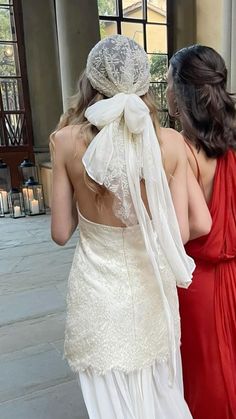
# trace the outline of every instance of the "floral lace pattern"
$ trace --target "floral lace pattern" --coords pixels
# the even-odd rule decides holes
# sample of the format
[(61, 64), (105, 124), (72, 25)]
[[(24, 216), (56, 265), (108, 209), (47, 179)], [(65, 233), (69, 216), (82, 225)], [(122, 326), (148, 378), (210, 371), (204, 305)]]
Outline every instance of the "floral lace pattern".
[[(169, 360), (168, 336), (167, 325), (161, 296), (154, 277), (153, 269), (147, 254), (139, 226), (123, 228), (115, 228), (98, 225), (87, 221), (80, 217), (80, 240), (76, 250), (69, 280), (69, 287), (67, 301), (68, 309), (65, 340), (65, 355), (72, 369), (77, 372), (92, 368), (97, 374), (103, 374), (112, 369), (128, 372), (140, 369), (151, 364), (156, 360), (160, 362)], [(175, 330), (175, 337), (178, 345), (180, 335), (178, 305), (175, 278), (159, 246), (158, 258), (163, 284), (173, 318)]]
[(147, 92), (149, 88), (150, 78), (149, 63), (145, 51), (134, 41), (122, 35), (114, 35), (99, 42), (91, 51), (88, 57), (86, 70), (86, 74), (94, 88), (107, 97), (111, 97), (119, 92), (128, 93), (135, 93), (140, 96), (141, 96)]
[[(133, 225), (138, 223), (137, 215), (135, 211), (130, 193), (129, 183), (128, 180), (126, 167), (125, 148), (125, 141), (128, 141), (124, 137), (124, 128), (123, 117), (119, 120), (115, 122), (113, 127), (114, 149), (114, 153), (107, 171), (106, 176), (104, 180), (104, 185), (108, 190), (114, 194), (114, 198), (113, 205), (114, 214), (126, 225)], [(138, 138), (135, 138), (135, 144), (137, 149), (139, 143)]]

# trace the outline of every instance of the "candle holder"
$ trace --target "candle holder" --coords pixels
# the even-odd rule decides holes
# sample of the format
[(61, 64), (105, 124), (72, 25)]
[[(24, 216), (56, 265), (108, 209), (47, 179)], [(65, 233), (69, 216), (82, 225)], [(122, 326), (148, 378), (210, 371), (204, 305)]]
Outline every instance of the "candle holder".
[(5, 217), (4, 208), (3, 200), (2, 195), (0, 190), (0, 218)]
[(24, 201), (22, 192), (19, 189), (15, 188), (13, 189), (12, 189), (8, 195), (9, 208), (10, 212), (10, 216), (13, 218), (20, 218), (25, 217), (26, 213), (25, 212)]
[(10, 170), (7, 164), (1, 159), (0, 160), (0, 190), (5, 190), (3, 191), (9, 192), (11, 189), (11, 181)]
[(22, 188), (22, 191), (24, 199), (24, 203), (26, 211), (27, 214), (31, 216), (45, 214), (46, 212), (44, 198), (43, 189), (42, 185), (37, 182), (33, 177), (30, 177), (27, 181)]
[(1, 199), (1, 203), (3, 211), (4, 214), (8, 214), (9, 212), (8, 196), (8, 192), (6, 190), (0, 189)]
[(22, 184), (24, 185), (28, 180), (29, 178), (33, 178), (34, 180), (38, 182), (39, 181), (37, 168), (34, 163), (33, 163), (28, 159), (24, 159), (18, 167), (22, 180)]

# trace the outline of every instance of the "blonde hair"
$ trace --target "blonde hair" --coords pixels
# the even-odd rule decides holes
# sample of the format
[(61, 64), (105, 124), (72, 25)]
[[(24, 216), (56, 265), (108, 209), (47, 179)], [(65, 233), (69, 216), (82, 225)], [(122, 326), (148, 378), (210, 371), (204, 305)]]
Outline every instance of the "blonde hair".
[[(70, 98), (70, 107), (61, 117), (55, 131), (50, 136), (50, 152), (53, 159), (54, 141), (54, 137), (57, 131), (69, 125), (80, 125), (80, 133), (83, 137), (87, 146), (88, 146), (93, 139), (98, 134), (98, 129), (85, 118), (85, 112), (87, 108), (98, 101), (106, 98), (106, 97), (93, 88), (84, 71), (81, 75), (78, 84), (78, 90), (76, 94)], [(160, 127), (158, 117), (158, 113), (152, 92), (149, 91), (141, 97), (142, 99), (149, 109), (151, 117), (158, 140), (160, 143)], [(96, 194), (96, 198), (99, 199), (104, 196), (107, 191), (105, 187), (98, 184), (90, 178), (84, 169), (84, 177), (86, 185)]]

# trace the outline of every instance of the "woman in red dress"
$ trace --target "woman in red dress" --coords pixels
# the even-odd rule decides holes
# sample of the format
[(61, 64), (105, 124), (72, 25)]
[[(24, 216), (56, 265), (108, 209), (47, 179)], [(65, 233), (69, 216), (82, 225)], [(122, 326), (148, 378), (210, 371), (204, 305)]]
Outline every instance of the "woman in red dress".
[(180, 120), (188, 152), (189, 162), (202, 189), (212, 217), (212, 229), (208, 235), (197, 239), (192, 238), (186, 247), (188, 253), (195, 259), (196, 267), (192, 284), (188, 290), (179, 290), (182, 336), (182, 353), (185, 395), (194, 419), (236, 419), (236, 413), (236, 151), (236, 117), (235, 104), (231, 95), (226, 92), (227, 71), (222, 57), (211, 48), (195, 45), (179, 51), (172, 57), (168, 77), (168, 97), (170, 113)]

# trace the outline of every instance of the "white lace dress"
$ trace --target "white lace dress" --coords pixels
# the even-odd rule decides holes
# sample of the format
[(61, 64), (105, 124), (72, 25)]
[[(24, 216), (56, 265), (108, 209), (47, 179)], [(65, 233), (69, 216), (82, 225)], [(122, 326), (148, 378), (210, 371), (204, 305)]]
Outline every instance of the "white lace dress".
[(168, 332), (163, 305), (150, 260), (147, 254), (139, 226), (134, 226), (123, 228), (106, 226), (93, 223), (80, 216), (79, 221), (80, 238), (76, 249), (69, 279), (68, 301), (68, 309), (65, 338), (65, 355), (72, 369), (79, 374), (83, 394), (90, 418), (95, 419), (185, 419), (192, 418), (182, 395), (182, 382), (179, 350), (180, 334), (178, 303), (175, 278), (163, 254), (159, 250), (158, 259), (165, 292), (173, 317), (175, 328), (177, 371), (177, 376), (173, 385), (169, 386), (169, 365)]

